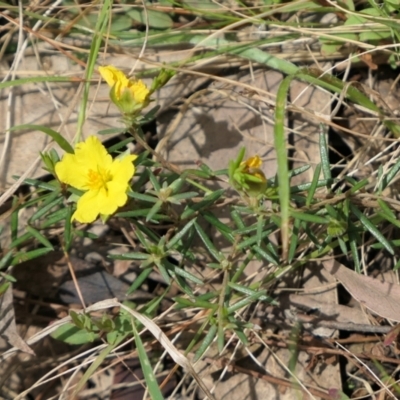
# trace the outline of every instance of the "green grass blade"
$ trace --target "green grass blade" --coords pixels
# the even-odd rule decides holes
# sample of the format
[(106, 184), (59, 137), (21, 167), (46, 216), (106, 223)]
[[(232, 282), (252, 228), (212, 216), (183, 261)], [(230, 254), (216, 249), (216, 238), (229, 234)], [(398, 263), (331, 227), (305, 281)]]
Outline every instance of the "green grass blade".
[(319, 145), (321, 161), (322, 169), (324, 177), (327, 182), (327, 188), (330, 189), (332, 184), (332, 180), (331, 169), (329, 159), (329, 152), (327, 143), (326, 138), (327, 133), (326, 133), (323, 125), (321, 123), (320, 127), (319, 140)]
[(82, 129), (86, 119), (86, 111), (89, 95), (89, 91), (91, 82), (90, 81), (92, 77), (95, 66), (97, 60), (100, 47), (102, 45), (106, 31), (108, 27), (108, 21), (111, 14), (112, 0), (104, 0), (104, 3), (100, 5), (100, 10), (94, 32), (94, 37), (93, 37), (87, 61), (87, 67), (85, 73), (85, 79), (84, 88), (78, 114), (77, 129), (77, 141), (81, 141)]
[(146, 381), (148, 390), (152, 400), (164, 400), (164, 399), (151, 366), (151, 364), (149, 359), (145, 348), (139, 334), (137, 330), (134, 322), (132, 320), (132, 329), (134, 334), (136, 346), (143, 374)]
[(386, 249), (390, 254), (394, 255), (394, 251), (391, 245), (381, 233), (379, 229), (374, 225), (371, 222), (355, 205), (351, 204), (350, 208), (354, 215), (358, 218), (361, 223)]
[(321, 170), (321, 164), (317, 164), (317, 165), (314, 172), (313, 179), (311, 183), (311, 185), (307, 194), (306, 205), (306, 206), (310, 206), (312, 202), (317, 186)]

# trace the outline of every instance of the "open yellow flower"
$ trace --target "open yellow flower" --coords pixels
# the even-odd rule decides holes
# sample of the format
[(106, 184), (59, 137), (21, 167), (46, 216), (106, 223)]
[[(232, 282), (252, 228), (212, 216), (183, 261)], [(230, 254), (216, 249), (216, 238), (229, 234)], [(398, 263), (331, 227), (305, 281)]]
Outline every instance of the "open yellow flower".
[(144, 83), (140, 80), (129, 78), (120, 70), (112, 66), (103, 66), (99, 68), (99, 72), (103, 78), (111, 88), (110, 96), (113, 102), (126, 114), (134, 113), (148, 105), (149, 101), (150, 91)]
[(128, 184), (135, 172), (135, 168), (132, 162), (138, 157), (134, 155), (127, 155), (120, 159), (113, 159), (97, 137), (91, 136), (84, 142), (77, 143), (74, 154), (65, 154), (60, 162), (56, 164), (55, 169), (58, 179), (62, 182), (85, 192), (77, 202), (77, 208), (71, 219), (84, 223), (91, 223), (100, 215), (111, 215), (120, 207), (126, 204), (127, 200), (127, 196)]

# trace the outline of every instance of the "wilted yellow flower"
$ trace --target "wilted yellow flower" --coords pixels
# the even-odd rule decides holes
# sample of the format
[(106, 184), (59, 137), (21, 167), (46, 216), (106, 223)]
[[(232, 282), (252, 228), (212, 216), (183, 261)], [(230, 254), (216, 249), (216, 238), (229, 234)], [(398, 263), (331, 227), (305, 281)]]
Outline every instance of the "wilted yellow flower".
[(255, 168), (257, 169), (261, 167), (262, 163), (262, 162), (261, 158), (257, 155), (256, 156), (250, 157), (248, 160), (244, 161), (239, 165), (244, 166), (245, 166), (245, 170), (249, 170)]
[(149, 102), (150, 91), (144, 83), (140, 80), (129, 78), (120, 70), (112, 66), (99, 67), (99, 72), (103, 78), (111, 88), (110, 96), (113, 102), (126, 114), (131, 114), (147, 106)]
[(97, 137), (91, 136), (84, 142), (76, 143), (74, 154), (65, 154), (60, 162), (55, 165), (55, 171), (58, 179), (62, 182), (85, 192), (77, 202), (77, 208), (71, 219), (84, 223), (92, 223), (100, 214), (105, 216), (113, 214), (116, 210), (127, 202), (127, 196), (128, 184), (135, 172), (135, 168), (132, 162), (138, 157), (134, 155), (127, 155), (122, 158), (113, 159)]
[(267, 180), (264, 173), (260, 168), (262, 165), (262, 161), (260, 157), (256, 155), (240, 163), (239, 171), (240, 170), (239, 176), (240, 176), (239, 180), (242, 186), (246, 191), (249, 195), (256, 196), (259, 194), (264, 193), (267, 186)]

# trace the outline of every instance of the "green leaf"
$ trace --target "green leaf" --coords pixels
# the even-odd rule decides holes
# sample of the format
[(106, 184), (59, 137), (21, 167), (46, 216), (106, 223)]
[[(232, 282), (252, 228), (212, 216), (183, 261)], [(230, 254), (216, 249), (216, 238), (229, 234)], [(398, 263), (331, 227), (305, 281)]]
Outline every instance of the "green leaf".
[(298, 219), (296, 219), (293, 224), (293, 228), (291, 238), (289, 249), (288, 258), (288, 264), (292, 263), (294, 257), (296, 252), (298, 243), (301, 221)]
[(315, 168), (315, 169), (312, 182), (308, 192), (307, 195), (306, 205), (307, 207), (311, 205), (317, 186), (321, 170), (321, 164), (317, 164)]
[(32, 227), (28, 225), (25, 228), (27, 232), (28, 232), (42, 244), (43, 246), (54, 250), (53, 246), (52, 245), (47, 238), (38, 231)]
[(222, 196), (225, 191), (224, 189), (220, 189), (215, 191), (210, 194), (206, 195), (201, 201), (195, 204), (188, 205), (185, 209), (181, 216), (181, 219), (186, 219), (192, 216), (196, 212), (212, 205)]
[(201, 240), (202, 240), (208, 251), (220, 264), (224, 258), (222, 254), (218, 251), (210, 239), (204, 231), (199, 224), (195, 223), (194, 225), (197, 232)]
[(28, 261), (37, 258), (46, 254), (54, 250), (52, 249), (54, 248), (41, 248), (39, 249), (34, 250), (27, 252), (20, 252), (15, 255), (11, 263), (11, 265), (16, 265), (22, 262)]
[(209, 211), (204, 211), (201, 213), (205, 220), (211, 224), (214, 227), (227, 239), (232, 243), (234, 242), (234, 237), (232, 233), (232, 229), (227, 225), (221, 222), (214, 214)]
[(157, 380), (152, 369), (150, 361), (147, 355), (147, 352), (144, 346), (140, 336), (138, 332), (134, 322), (132, 320), (132, 329), (134, 334), (136, 346), (141, 366), (142, 371), (147, 384), (147, 388), (149, 392), (150, 396), (152, 400), (164, 400), (163, 396), (159, 387), (157, 383)]
[(112, 22), (110, 28), (110, 32), (111, 34), (115, 34), (118, 32), (125, 31), (131, 28), (132, 26), (132, 22), (131, 18), (127, 15), (121, 15), (113, 14)]
[(390, 254), (394, 255), (394, 251), (392, 247), (385, 237), (381, 234), (380, 230), (374, 225), (371, 222), (355, 205), (351, 204), (350, 203), (350, 208), (351, 210), (354, 214), (359, 219), (361, 223), (386, 249)]
[(138, 277), (134, 280), (132, 284), (129, 288), (127, 292), (127, 296), (128, 295), (136, 291), (143, 283), (149, 276), (152, 272), (152, 269), (150, 268), (146, 268), (148, 269), (143, 270)]
[(147, 9), (145, 10), (141, 8), (137, 8), (135, 9), (129, 8), (129, 10), (125, 13), (134, 20), (144, 25), (148, 25), (150, 28), (161, 29), (169, 29), (173, 27), (173, 21), (168, 13)]
[(88, 343), (92, 343), (95, 340), (99, 338), (99, 335), (93, 332), (88, 332), (87, 330), (78, 328), (77, 326), (72, 323), (65, 323), (65, 324), (56, 329), (51, 335), (54, 339), (73, 345), (80, 345)]
[(146, 216), (146, 222), (148, 222), (153, 219), (153, 218), (160, 210), (163, 204), (164, 203), (160, 200), (158, 200), (153, 206), (150, 210)]
[(23, 124), (25, 125), (20, 125), (12, 127), (9, 131), (24, 130), (22, 129), (36, 130), (40, 131), (46, 134), (52, 138), (65, 152), (72, 154), (74, 154), (74, 150), (73, 148), (65, 138), (59, 133), (47, 127), (41, 125), (27, 124)]
[(252, 247), (255, 252), (265, 259), (270, 263), (274, 265), (279, 265), (279, 261), (272, 256), (264, 249), (257, 245), (255, 245)]
[(33, 214), (29, 220), (30, 224), (34, 222), (49, 212), (51, 209), (60, 204), (63, 203), (64, 199), (60, 196), (60, 193), (54, 192), (49, 196), (49, 199), (56, 198), (50, 202), (51, 203), (41, 205), (38, 210)]
[(128, 196), (135, 199), (148, 202), (155, 203), (158, 201), (158, 198), (156, 197), (140, 193), (131, 191), (128, 191)]
[(216, 333), (217, 333), (218, 326), (214, 324), (212, 325), (211, 325), (209, 330), (201, 344), (199, 348), (195, 354), (193, 362), (197, 362), (203, 355), (209, 347), (215, 338)]
[(190, 221), (169, 241), (166, 245), (166, 248), (169, 250), (173, 248), (186, 234), (191, 227), (192, 227), (194, 223), (195, 225), (196, 219), (194, 219)]
[(332, 180), (331, 169), (329, 159), (329, 152), (326, 138), (327, 134), (323, 125), (321, 124), (320, 123), (319, 143), (321, 162), (323, 174), (325, 179), (328, 182), (327, 187), (329, 190), (332, 184)]
[(290, 215), (294, 218), (304, 221), (319, 224), (327, 224), (329, 223), (328, 219), (325, 218), (314, 214), (310, 214), (294, 211), (290, 211)]

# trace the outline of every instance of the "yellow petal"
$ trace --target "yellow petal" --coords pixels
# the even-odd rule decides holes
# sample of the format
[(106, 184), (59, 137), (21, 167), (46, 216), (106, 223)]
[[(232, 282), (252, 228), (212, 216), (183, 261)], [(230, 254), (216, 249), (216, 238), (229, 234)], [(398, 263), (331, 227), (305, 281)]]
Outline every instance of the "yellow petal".
[(81, 190), (89, 190), (88, 182), (89, 170), (98, 171), (99, 167), (100, 167), (106, 170), (110, 169), (113, 162), (111, 155), (107, 151), (98, 138), (94, 136), (89, 136), (85, 142), (78, 143), (75, 148), (75, 154), (65, 154), (60, 162), (56, 164), (55, 169), (57, 175), (60, 181)]
[(113, 66), (106, 66), (104, 67), (99, 67), (99, 71), (102, 77), (107, 83), (111, 88), (114, 88), (114, 92), (117, 99), (120, 99), (122, 93), (125, 89), (129, 87), (130, 81), (122, 71), (118, 69)]
[(94, 136), (89, 136), (85, 142), (81, 142), (76, 145), (75, 150), (75, 154), (77, 162), (82, 166), (86, 166), (88, 169), (97, 170), (99, 166), (105, 169), (109, 169), (113, 163), (112, 158), (98, 138)]
[(77, 209), (73, 215), (71, 220), (76, 220), (82, 223), (90, 223), (96, 220), (99, 214), (100, 214), (100, 210), (99, 205), (97, 201), (97, 193), (94, 191), (88, 191), (83, 194), (80, 198), (77, 203)]
[(249, 159), (241, 163), (243, 164), (248, 168), (260, 168), (262, 164), (262, 162), (261, 158), (257, 155), (255, 156), (249, 158)]
[(74, 154), (65, 154), (60, 162), (55, 165), (55, 171), (57, 176), (60, 181), (81, 190), (86, 190), (87, 178), (86, 179), (87, 172), (87, 166), (79, 164)]
[(129, 82), (128, 78), (125, 75), (122, 71), (118, 69), (113, 66), (101, 66), (98, 70), (102, 77), (107, 83), (110, 87), (113, 87), (117, 82), (121, 82), (121, 83), (125, 82), (125, 86), (127, 86)]
[(136, 103), (143, 104), (147, 99), (150, 93), (149, 89), (147, 87), (143, 82), (142, 80), (131, 80), (130, 83), (129, 89), (132, 93), (135, 101)]
[(110, 172), (113, 177), (112, 181), (116, 181), (121, 182), (126, 185), (135, 173), (135, 168), (132, 162), (138, 157), (135, 155), (128, 155), (122, 159), (118, 159), (114, 160), (110, 168)]

